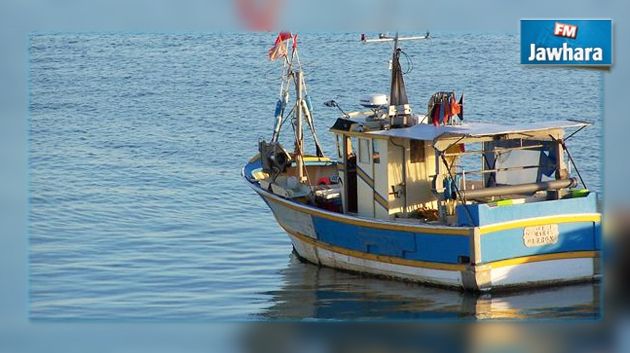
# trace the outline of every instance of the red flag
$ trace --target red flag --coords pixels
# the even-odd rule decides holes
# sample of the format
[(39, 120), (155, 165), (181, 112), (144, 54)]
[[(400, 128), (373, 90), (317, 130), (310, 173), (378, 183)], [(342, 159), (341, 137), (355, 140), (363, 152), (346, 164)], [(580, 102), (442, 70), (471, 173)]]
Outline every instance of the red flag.
[(456, 98), (455, 93), (453, 93), (450, 99), (450, 109), (451, 117), (457, 115), (459, 116), (461, 113), (461, 107), (459, 103), (457, 102)]
[(292, 38), (292, 34), (289, 32), (280, 32), (276, 39), (273, 47), (269, 49), (268, 55), (270, 60), (274, 60), (278, 58), (286, 56), (288, 52), (287, 46), (285, 41)]
[(444, 121), (446, 124), (450, 123), (450, 119), (452, 116), (453, 115), (452, 110), (452, 106), (450, 96), (447, 96), (448, 101), (446, 101), (444, 102), (445, 106), (444, 113)]
[(438, 104), (434, 104), (433, 108), (432, 109), (431, 116), (433, 125), (437, 127), (439, 124), (439, 114), (440, 108)]

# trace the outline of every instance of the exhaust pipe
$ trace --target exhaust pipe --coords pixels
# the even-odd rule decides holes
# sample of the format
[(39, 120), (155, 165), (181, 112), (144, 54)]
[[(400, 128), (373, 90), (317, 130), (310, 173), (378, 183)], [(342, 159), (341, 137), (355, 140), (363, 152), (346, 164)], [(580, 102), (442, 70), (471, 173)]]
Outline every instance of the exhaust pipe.
[(568, 178), (570, 179), (554, 180), (545, 182), (513, 185), (491, 187), (474, 190), (459, 191), (462, 199), (473, 199), (487, 197), (509, 195), (509, 194), (530, 193), (534, 193), (538, 191), (550, 191), (573, 187), (577, 186), (577, 178)]

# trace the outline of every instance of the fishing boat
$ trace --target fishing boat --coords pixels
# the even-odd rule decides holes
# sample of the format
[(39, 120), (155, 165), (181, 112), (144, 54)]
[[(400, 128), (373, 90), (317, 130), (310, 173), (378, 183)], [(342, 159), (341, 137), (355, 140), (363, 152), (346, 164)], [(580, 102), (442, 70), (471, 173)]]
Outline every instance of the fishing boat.
[[(485, 291), (597, 280), (600, 276), (601, 216), (598, 212), (596, 193), (587, 189), (567, 143), (590, 123), (572, 119), (554, 119), (515, 125), (464, 120), (463, 94), (458, 100), (454, 92), (440, 91), (428, 98), (427, 110), (414, 113), (407, 97), (400, 57), (405, 54), (400, 42), (431, 39), (430, 35), (407, 37), (383, 35), (373, 39), (361, 36), (362, 43), (392, 43), (390, 94), (375, 94), (361, 99), (362, 110), (346, 113), (335, 100), (324, 105), (338, 108), (341, 114), (330, 128), (336, 140), (335, 158), (325, 156), (315, 130), (313, 110), (297, 48), (296, 36), (281, 32), (269, 54), (272, 59), (279, 58), (283, 61), (280, 95), (276, 105), (274, 130), (269, 141), (259, 140), (257, 154), (248, 161), (241, 171), (245, 181), (269, 206), (278, 224), (288, 235), (298, 256), (317, 265), (427, 284), (473, 291)], [(292, 126), (292, 145), (290, 150), (278, 140), (284, 126)], [(316, 153), (305, 154), (304, 131), (309, 128)], [(291, 104), (288, 96), (295, 91)]]

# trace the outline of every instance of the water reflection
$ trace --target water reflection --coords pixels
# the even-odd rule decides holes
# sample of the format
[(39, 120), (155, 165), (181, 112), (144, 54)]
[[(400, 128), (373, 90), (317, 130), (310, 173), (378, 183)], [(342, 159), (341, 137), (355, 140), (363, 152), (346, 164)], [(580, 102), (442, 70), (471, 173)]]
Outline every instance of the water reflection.
[(301, 262), (296, 255), (292, 253), (288, 266), (282, 271), (283, 283), (281, 290), (263, 293), (271, 296), (273, 305), (260, 315), (259, 319), (301, 320), (305, 319), (360, 320), (454, 319), (597, 319), (600, 315), (600, 283), (590, 283), (531, 290), (492, 294), (473, 294), (378, 278), (340, 271)]

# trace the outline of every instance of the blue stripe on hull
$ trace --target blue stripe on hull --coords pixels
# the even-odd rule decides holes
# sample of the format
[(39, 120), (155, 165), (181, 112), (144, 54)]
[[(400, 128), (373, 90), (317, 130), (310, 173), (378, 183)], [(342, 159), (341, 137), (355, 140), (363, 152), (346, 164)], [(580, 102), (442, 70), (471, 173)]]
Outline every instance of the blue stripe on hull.
[[(549, 200), (542, 202), (536, 202), (502, 206), (493, 206), (486, 204), (458, 205), (457, 208), (458, 224), (462, 225), (471, 225), (470, 216), (474, 226), (481, 226), (509, 221), (539, 217), (566, 214), (593, 213), (597, 213), (597, 195), (593, 192), (585, 197), (555, 200)], [(468, 212), (464, 208), (468, 208)]]
[(595, 223), (594, 224), (594, 246), (596, 250), (601, 250), (602, 232), (602, 228), (601, 223), (597, 222)]
[(313, 222), (318, 240), (336, 246), (372, 254), (389, 256), (412, 260), (457, 264), (459, 256), (469, 256), (470, 250), (470, 241), (468, 237), (405, 232), (390, 230), (375, 229), (337, 222), (312, 215)]
[(523, 228), (518, 228), (500, 231), (486, 234), (481, 237), (481, 255), (482, 263), (525, 256), (543, 254), (576, 251), (591, 251), (597, 249), (596, 238), (597, 233), (595, 227), (599, 228), (599, 223), (589, 222), (581, 222), (579, 223), (567, 223), (558, 225), (559, 233), (558, 243), (554, 244), (532, 247), (526, 247), (523, 240)]
[(250, 162), (244, 166), (242, 173), (245, 178), (250, 181), (253, 180), (253, 172), (258, 169), (262, 169), (262, 163), (260, 159), (256, 159), (255, 161)]

